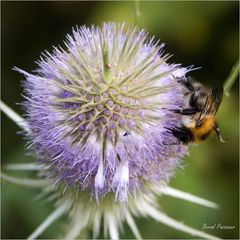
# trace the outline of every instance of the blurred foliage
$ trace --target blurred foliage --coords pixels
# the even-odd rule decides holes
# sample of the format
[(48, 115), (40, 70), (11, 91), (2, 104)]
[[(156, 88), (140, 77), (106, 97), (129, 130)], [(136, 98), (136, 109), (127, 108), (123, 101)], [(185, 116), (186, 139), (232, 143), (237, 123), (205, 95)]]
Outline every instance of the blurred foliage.
[[(202, 69), (192, 72), (192, 76), (201, 81), (207, 83), (215, 82), (221, 86), (238, 58), (239, 50), (239, 1), (193, 1), (189, 2), (173, 1), (161, 1), (157, 2), (145, 1), (139, 3), (141, 13), (138, 24), (166, 44), (166, 51), (175, 55), (168, 61), (180, 63), (184, 66), (194, 65)], [(34, 61), (38, 59), (41, 52), (45, 49), (51, 51), (53, 45), (63, 45), (64, 36), (76, 25), (83, 25), (100, 24), (104, 21), (123, 21), (129, 24), (134, 24), (134, 2), (53, 2), (1, 2), (1, 15), (2, 85), (1, 92), (3, 100), (11, 107), (22, 114), (21, 108), (16, 103), (23, 101), (21, 83), (22, 76), (12, 70), (13, 65), (29, 71), (37, 67)], [(164, 212), (177, 219), (200, 230), (205, 222), (209, 225), (220, 224), (236, 227), (232, 230), (208, 230), (208, 232), (222, 238), (231, 238), (238, 239), (239, 225), (238, 214), (239, 210), (238, 199), (239, 190), (238, 139), (239, 128), (238, 107), (238, 82), (235, 82), (230, 97), (224, 99), (217, 116), (222, 133), (230, 138), (226, 144), (221, 144), (214, 135), (200, 145), (194, 145), (190, 147), (190, 155), (183, 160), (184, 169), (178, 169), (176, 175), (171, 181), (171, 185), (177, 188), (200, 196), (216, 202), (221, 206), (219, 210), (212, 210), (179, 200), (164, 196), (158, 200)], [(37, 201), (38, 190), (25, 189), (3, 182), (2, 187), (2, 238), (26, 238), (45, 218), (53, 210), (52, 205), (43, 200)], [(27, 162), (35, 158), (26, 155), (24, 148), (25, 143), (20, 134), (16, 134), (19, 130), (14, 124), (2, 114), (2, 142), (2, 163)], [(190, 238), (188, 234), (181, 233), (148, 219), (139, 219), (137, 223), (144, 238)], [(67, 219), (62, 218), (42, 235), (43, 238), (56, 238), (62, 230), (62, 225)], [(134, 238), (127, 226), (122, 238)], [(32, 176), (32, 173), (17, 173), (27, 175)]]

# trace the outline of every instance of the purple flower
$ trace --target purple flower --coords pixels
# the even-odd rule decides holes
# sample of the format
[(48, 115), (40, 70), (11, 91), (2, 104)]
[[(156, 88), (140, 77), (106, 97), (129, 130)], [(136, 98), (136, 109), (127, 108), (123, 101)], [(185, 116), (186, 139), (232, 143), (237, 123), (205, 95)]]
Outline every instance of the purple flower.
[(174, 168), (180, 164), (180, 160), (187, 150), (186, 146), (171, 144), (177, 140), (165, 129), (178, 125), (180, 120), (178, 115), (168, 110), (182, 107), (183, 97), (181, 85), (177, 83), (175, 76), (184, 77), (188, 70), (177, 65), (165, 63), (169, 55), (163, 55), (162, 45), (154, 42), (153, 37), (148, 41), (146, 31), (128, 28), (124, 32), (124, 24), (104, 24), (102, 28), (91, 28), (81, 27), (73, 30), (73, 35), (67, 35), (66, 49), (55, 48), (52, 54), (46, 52), (38, 63), (38, 68), (33, 75), (22, 70), (16, 69), (25, 75), (26, 79), (24, 83), (26, 99), (24, 104), (27, 114), (27, 122), (31, 132), (30, 141), (37, 155), (39, 162), (47, 166), (48, 170), (44, 175), (48, 178), (54, 179), (56, 185), (63, 185), (68, 188), (73, 188), (86, 191), (95, 196), (97, 200), (102, 196), (114, 192), (115, 196), (120, 202), (127, 201), (129, 195), (135, 195), (137, 191), (142, 190), (146, 184), (165, 182), (174, 173)]
[(94, 239), (99, 235), (102, 218), (106, 237), (108, 232), (112, 239), (118, 239), (122, 223), (126, 221), (137, 239), (142, 238), (132, 216), (149, 216), (176, 229), (205, 238), (215, 238), (210, 235), (187, 226), (169, 217), (158, 210), (157, 200), (160, 194), (165, 194), (210, 207), (216, 208), (216, 204), (166, 186), (167, 181), (174, 173), (175, 168), (180, 165), (182, 157), (187, 153), (188, 145), (176, 144), (177, 139), (167, 130), (181, 125), (180, 115), (175, 113), (170, 109), (182, 109), (184, 102), (183, 86), (176, 81), (177, 78), (184, 78), (189, 69), (167, 63), (168, 55), (163, 55), (163, 44), (155, 43), (153, 38), (147, 40), (147, 32), (133, 28), (124, 29), (124, 24), (107, 23), (100, 28), (79, 27), (73, 30), (73, 35), (67, 35), (66, 50), (59, 47), (54, 49), (53, 53), (44, 53), (33, 75), (18, 68), (14, 68), (26, 76), (24, 83), (26, 119), (23, 119), (1, 102), (1, 109), (25, 131), (31, 146), (39, 160), (34, 164), (17, 164), (7, 167), (13, 170), (37, 170), (40, 180), (19, 179), (2, 173), (2, 178), (10, 182), (33, 187), (39, 187), (50, 199), (55, 201), (56, 209), (28, 238), (35, 239), (54, 221), (66, 212), (70, 219), (65, 239), (79, 238), (86, 228), (92, 228)]

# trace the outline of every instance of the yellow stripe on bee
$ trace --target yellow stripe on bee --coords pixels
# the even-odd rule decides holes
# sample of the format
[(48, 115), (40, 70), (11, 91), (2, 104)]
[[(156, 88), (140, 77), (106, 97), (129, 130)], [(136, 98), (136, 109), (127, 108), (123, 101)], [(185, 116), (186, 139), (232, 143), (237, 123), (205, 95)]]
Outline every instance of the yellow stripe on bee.
[(211, 133), (214, 128), (215, 124), (215, 120), (214, 116), (206, 116), (202, 119), (201, 124), (201, 126), (200, 127), (192, 128), (190, 129), (192, 133), (194, 142), (198, 142), (202, 141)]

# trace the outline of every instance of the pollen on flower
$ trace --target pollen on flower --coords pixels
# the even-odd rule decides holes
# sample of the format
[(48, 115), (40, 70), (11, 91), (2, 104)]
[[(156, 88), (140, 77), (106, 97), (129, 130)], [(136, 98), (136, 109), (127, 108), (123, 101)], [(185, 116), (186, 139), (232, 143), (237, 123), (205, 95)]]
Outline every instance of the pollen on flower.
[(173, 74), (183, 77), (189, 70), (174, 64), (167, 64), (168, 55), (162, 55), (163, 45), (154, 42), (153, 38), (148, 40), (146, 31), (133, 28), (124, 29), (124, 24), (110, 24), (105, 24), (100, 28), (77, 27), (71, 36), (67, 34), (66, 49), (55, 48), (52, 54), (45, 52), (38, 63), (39, 67), (34, 74), (27, 73), (22, 70), (16, 69), (26, 76), (25, 87), (26, 100), (24, 104), (27, 114), (27, 120), (32, 132), (30, 140), (40, 161), (49, 167), (45, 175), (61, 185), (71, 188), (86, 190), (97, 198), (113, 192), (119, 201), (127, 201), (128, 195), (144, 188), (146, 183), (166, 181), (172, 174), (174, 169), (179, 163), (182, 156), (186, 153), (187, 147), (181, 145), (165, 144), (172, 141), (173, 136), (166, 131), (166, 127), (170, 127), (178, 124), (179, 116), (167, 109), (180, 108), (183, 101), (182, 86), (178, 84)]

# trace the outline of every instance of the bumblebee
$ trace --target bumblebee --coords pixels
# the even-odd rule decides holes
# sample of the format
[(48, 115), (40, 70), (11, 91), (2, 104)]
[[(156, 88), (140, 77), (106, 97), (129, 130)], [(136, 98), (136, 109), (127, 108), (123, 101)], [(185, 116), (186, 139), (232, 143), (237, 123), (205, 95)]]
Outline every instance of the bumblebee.
[(184, 144), (191, 142), (199, 143), (204, 140), (213, 132), (215, 132), (220, 142), (224, 143), (226, 141), (222, 136), (219, 128), (215, 118), (215, 115), (219, 107), (222, 100), (223, 89), (211, 88), (206, 87), (191, 78), (180, 78), (176, 79), (179, 84), (183, 85), (184, 97), (184, 101), (182, 110), (176, 109), (170, 109), (174, 112), (181, 115), (181, 126), (171, 129), (168, 128), (177, 139)]

